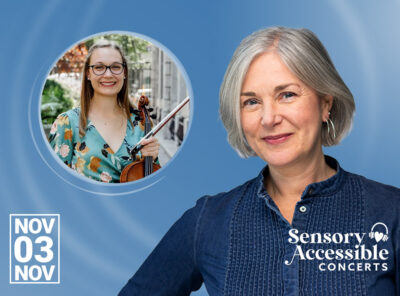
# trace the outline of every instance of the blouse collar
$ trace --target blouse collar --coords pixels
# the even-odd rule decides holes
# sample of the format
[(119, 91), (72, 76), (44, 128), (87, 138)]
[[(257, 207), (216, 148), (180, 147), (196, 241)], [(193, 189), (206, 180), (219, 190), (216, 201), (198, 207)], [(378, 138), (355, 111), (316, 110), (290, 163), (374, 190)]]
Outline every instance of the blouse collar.
[[(325, 160), (328, 165), (332, 168), (336, 170), (336, 173), (331, 177), (325, 180), (307, 185), (305, 189), (302, 194), (301, 199), (302, 199), (314, 196), (326, 196), (331, 195), (337, 192), (340, 188), (346, 172), (341, 168), (337, 160), (332, 157), (325, 155)], [(262, 170), (256, 179), (257, 195), (262, 198), (269, 196), (264, 186), (265, 177), (268, 173), (268, 164)]]

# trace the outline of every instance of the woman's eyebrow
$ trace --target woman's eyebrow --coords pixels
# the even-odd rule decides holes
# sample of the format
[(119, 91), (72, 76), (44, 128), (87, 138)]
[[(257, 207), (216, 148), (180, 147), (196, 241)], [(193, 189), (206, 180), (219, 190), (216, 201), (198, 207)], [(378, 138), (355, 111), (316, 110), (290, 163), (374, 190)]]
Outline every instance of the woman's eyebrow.
[(254, 92), (248, 91), (250, 92), (244, 92), (239, 95), (243, 96), (256, 96), (256, 93)]
[(278, 92), (288, 87), (289, 86), (293, 85), (299, 87), (300, 87), (300, 85), (296, 83), (288, 83), (286, 84), (280, 85), (275, 87), (274, 91), (277, 92)]
[[(95, 62), (95, 64), (101, 64), (106, 65), (106, 63), (101, 61), (97, 61), (99, 62)], [(109, 64), (111, 65), (115, 63), (121, 63), (121, 64), (124, 62), (120, 61), (122, 62), (118, 61), (114, 61)]]
[[(283, 90), (289, 86), (293, 85), (299, 87), (300, 87), (300, 85), (296, 83), (289, 83), (285, 84), (279, 85), (274, 88), (274, 91), (275, 93), (280, 91)], [(255, 92), (251, 91), (247, 91), (249, 92), (244, 92), (240, 93), (240, 96), (257, 96)]]

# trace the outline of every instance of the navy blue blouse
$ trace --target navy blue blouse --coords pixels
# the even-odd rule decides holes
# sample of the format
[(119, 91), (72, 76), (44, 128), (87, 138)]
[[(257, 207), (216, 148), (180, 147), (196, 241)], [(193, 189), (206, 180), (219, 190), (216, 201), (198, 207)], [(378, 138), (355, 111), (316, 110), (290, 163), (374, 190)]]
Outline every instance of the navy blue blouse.
[(346, 295), (400, 295), (400, 189), (375, 182), (343, 170), (333, 158), (326, 157), (327, 163), (338, 171), (335, 175), (324, 181), (308, 185), (296, 206), (292, 224), (288, 223), (264, 188), (264, 177), (269, 169), (264, 169), (256, 178), (228, 192), (200, 198), (195, 207), (187, 211), (171, 228), (136, 273), (118, 295), (188, 295), (199, 288), (204, 283), (209, 295), (258, 295)]

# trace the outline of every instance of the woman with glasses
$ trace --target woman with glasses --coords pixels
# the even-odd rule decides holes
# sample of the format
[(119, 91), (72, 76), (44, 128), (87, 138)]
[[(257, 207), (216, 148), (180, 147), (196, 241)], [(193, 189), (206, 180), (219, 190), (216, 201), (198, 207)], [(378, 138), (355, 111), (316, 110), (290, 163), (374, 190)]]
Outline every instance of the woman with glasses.
[[(83, 72), (80, 107), (68, 111), (59, 115), (51, 129), (49, 137), (50, 144), (56, 153), (64, 163), (81, 174), (91, 179), (104, 182), (119, 182), (120, 173), (125, 166), (131, 162), (129, 151), (144, 135), (144, 128), (141, 123), (136, 120), (128, 98), (128, 72), (126, 59), (118, 45), (113, 42), (102, 40), (97, 42), (89, 49)], [(151, 155), (155, 161), (158, 155), (159, 143), (154, 137), (143, 142), (144, 146), (137, 158)]]

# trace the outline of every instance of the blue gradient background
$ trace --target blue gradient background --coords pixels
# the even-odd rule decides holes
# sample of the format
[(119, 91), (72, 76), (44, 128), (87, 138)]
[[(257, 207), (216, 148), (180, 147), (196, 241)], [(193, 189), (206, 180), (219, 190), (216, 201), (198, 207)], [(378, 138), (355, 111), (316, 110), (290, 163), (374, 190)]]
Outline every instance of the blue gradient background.
[[(400, 186), (399, 172), (400, 122), (399, 110), (400, 44), (400, 1), (287, 1), (208, 1), (99, 1), (3, 1), (0, 13), (0, 82), (2, 93), (1, 107), (0, 200), (0, 290), (2, 295), (115, 295), (137, 269), (172, 223), (201, 196), (227, 190), (255, 176), (264, 165), (259, 159), (241, 160), (227, 144), (226, 134), (218, 117), (218, 90), (226, 68), (234, 50), (242, 38), (261, 27), (280, 25), (309, 28), (318, 35), (327, 48), (338, 70), (354, 95), (357, 107), (353, 131), (338, 147), (326, 149), (327, 153), (339, 159), (345, 169), (385, 183)], [(190, 78), (195, 101), (190, 132), (182, 149), (165, 169), (143, 181), (121, 186), (101, 186), (79, 178), (64, 169), (49, 151), (40, 130), (37, 107), (41, 89), (48, 71), (57, 58), (76, 41), (96, 33), (111, 30), (132, 31), (148, 36), (158, 41), (176, 55)], [(9, 285), (9, 213), (61, 213), (61, 285)], [(196, 295), (208, 295), (203, 287)]]

